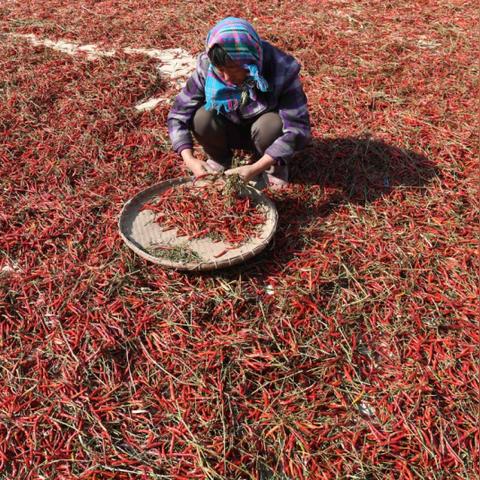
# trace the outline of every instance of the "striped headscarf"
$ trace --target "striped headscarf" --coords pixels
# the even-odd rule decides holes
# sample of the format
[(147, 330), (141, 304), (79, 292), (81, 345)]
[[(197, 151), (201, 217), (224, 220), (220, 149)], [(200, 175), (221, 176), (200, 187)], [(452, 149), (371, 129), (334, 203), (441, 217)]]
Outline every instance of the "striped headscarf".
[(216, 24), (207, 35), (206, 44), (207, 53), (216, 44), (220, 45), (234, 62), (247, 70), (249, 75), (243, 85), (237, 86), (226, 84), (218, 74), (214, 66), (210, 64), (206, 77), (205, 90), (206, 102), (205, 109), (210, 110), (214, 109), (220, 113), (222, 109), (226, 112), (234, 111), (242, 104), (246, 95), (255, 102), (257, 98), (255, 87), (264, 92), (268, 90), (268, 83), (261, 75), (263, 55), (262, 47), (260, 38), (252, 25), (245, 20), (233, 17), (228, 17)]

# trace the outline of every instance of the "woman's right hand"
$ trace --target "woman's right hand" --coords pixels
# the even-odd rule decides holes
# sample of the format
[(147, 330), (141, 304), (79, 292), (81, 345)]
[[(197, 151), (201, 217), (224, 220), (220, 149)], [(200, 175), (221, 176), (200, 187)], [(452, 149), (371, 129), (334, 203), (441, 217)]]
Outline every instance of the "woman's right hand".
[(209, 167), (207, 163), (202, 160), (195, 158), (191, 149), (185, 149), (180, 153), (183, 159), (186, 167), (192, 172), (195, 177), (199, 177), (208, 173), (216, 173), (211, 167)]
[(185, 161), (185, 164), (190, 171), (192, 172), (195, 177), (199, 177), (206, 174), (211, 173), (215, 173), (215, 171), (209, 167), (207, 163), (201, 160), (195, 158), (190, 160)]

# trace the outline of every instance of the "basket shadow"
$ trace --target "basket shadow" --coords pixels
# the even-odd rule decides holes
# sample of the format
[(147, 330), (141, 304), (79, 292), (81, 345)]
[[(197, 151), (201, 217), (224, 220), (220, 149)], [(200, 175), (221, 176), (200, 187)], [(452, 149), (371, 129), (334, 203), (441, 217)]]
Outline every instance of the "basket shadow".
[[(232, 278), (241, 273), (243, 278), (253, 277), (260, 280), (283, 270), (286, 263), (305, 248), (308, 239), (300, 235), (301, 227), (330, 215), (339, 207), (346, 204), (365, 205), (391, 193), (396, 188), (414, 189), (426, 187), (439, 173), (433, 162), (423, 155), (367, 137), (347, 137), (331, 139), (315, 139), (310, 146), (294, 157), (291, 163), (291, 182), (294, 190), (298, 185), (306, 187), (305, 192), (299, 196), (287, 192), (274, 196), (279, 214), (279, 223), (273, 240), (267, 249), (256, 257), (239, 266), (213, 272), (212, 275)], [(318, 186), (317, 191), (330, 191), (323, 203), (312, 206), (308, 201), (308, 191), (310, 186)], [(317, 236), (312, 240), (320, 240)]]

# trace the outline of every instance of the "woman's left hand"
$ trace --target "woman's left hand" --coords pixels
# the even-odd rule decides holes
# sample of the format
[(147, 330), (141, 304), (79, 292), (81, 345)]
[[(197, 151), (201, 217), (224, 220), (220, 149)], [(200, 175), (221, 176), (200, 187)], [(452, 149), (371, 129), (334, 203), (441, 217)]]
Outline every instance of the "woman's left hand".
[(244, 180), (246, 182), (250, 181), (250, 180), (263, 172), (273, 165), (274, 160), (269, 154), (264, 154), (261, 158), (254, 163), (227, 170), (224, 173), (227, 175), (235, 174), (239, 174)]
[(254, 168), (253, 165), (245, 165), (238, 167), (234, 168), (224, 171), (225, 175), (229, 175), (236, 174), (240, 175), (245, 182), (248, 182), (258, 174), (257, 169)]

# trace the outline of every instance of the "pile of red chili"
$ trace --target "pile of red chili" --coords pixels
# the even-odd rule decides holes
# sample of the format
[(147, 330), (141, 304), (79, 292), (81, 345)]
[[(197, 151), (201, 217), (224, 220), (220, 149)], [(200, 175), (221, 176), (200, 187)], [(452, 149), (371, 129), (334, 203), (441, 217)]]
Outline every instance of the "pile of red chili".
[(225, 182), (222, 180), (198, 184), (187, 183), (167, 190), (152, 203), (146, 205), (144, 209), (150, 210), (156, 213), (155, 220), (166, 230), (177, 229), (178, 236), (186, 236), (190, 239), (209, 237), (217, 241), (224, 241), (236, 245), (241, 244), (257, 234), (259, 227), (265, 223), (266, 218), (265, 213), (249, 196), (229, 193), (225, 187)]
[[(480, 478), (480, 434), (478, 416), (480, 330), (478, 326), (478, 100), (472, 93), (478, 90), (478, 14), (474, 2), (434, 0), (428, 2), (330, 1), (279, 2), (200, 0), (194, 2), (154, 0), (1, 2), (0, 83), (0, 479), (117, 480), (172, 479), (176, 480), (345, 479), (394, 480), (471, 480)], [(148, 185), (186, 174), (169, 141), (166, 121), (171, 105), (164, 100), (152, 111), (137, 112), (135, 105), (152, 97), (174, 100), (177, 84), (157, 72), (159, 59), (121, 53), (123, 47), (187, 50), (191, 55), (201, 52), (208, 29), (227, 12), (252, 19), (261, 37), (299, 59), (313, 130), (312, 146), (290, 162), (291, 187), (269, 194), (279, 211), (274, 241), (254, 261), (210, 274), (191, 274), (148, 263), (124, 245), (118, 231), (118, 214), (126, 201)], [(14, 37), (10, 34), (34, 35), (42, 40), (95, 44), (118, 54), (93, 60), (31, 43), (31, 37)], [(184, 211), (170, 220), (186, 224)]]

